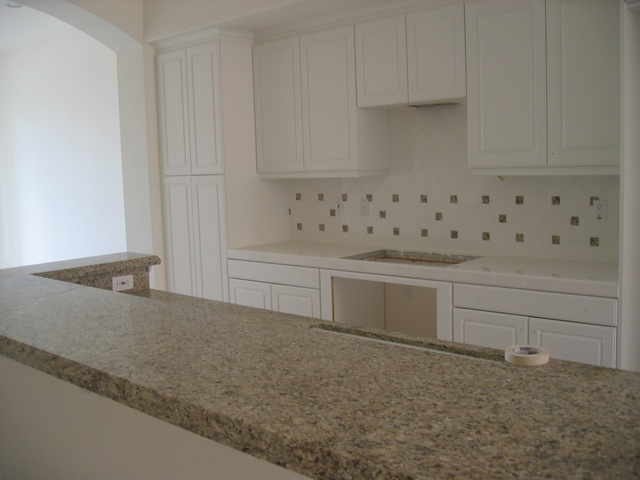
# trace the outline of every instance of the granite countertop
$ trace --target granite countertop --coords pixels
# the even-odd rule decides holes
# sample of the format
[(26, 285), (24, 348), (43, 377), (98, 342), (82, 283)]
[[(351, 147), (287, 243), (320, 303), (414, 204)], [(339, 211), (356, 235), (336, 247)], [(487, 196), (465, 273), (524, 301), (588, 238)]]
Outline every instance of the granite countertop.
[(478, 357), (464, 357), (333, 333), (333, 323), (156, 291), (141, 296), (127, 295), (7, 270), (0, 272), (0, 354), (208, 438), (317, 479), (389, 479), (638, 478), (640, 468), (640, 374), (555, 360), (538, 367), (519, 367), (503, 362), (499, 351), (359, 329), (341, 330)]
[[(227, 253), (229, 259), (253, 261), (329, 269), (400, 276), (425, 279), (544, 291), (618, 298), (618, 266), (614, 263), (578, 261), (522, 257), (490, 255), (481, 255), (476, 259), (448, 267), (380, 263), (344, 258), (386, 248), (383, 246), (365, 246), (296, 241), (285, 241), (276, 243), (229, 249)], [(466, 254), (466, 252), (438, 252), (453, 254)]]

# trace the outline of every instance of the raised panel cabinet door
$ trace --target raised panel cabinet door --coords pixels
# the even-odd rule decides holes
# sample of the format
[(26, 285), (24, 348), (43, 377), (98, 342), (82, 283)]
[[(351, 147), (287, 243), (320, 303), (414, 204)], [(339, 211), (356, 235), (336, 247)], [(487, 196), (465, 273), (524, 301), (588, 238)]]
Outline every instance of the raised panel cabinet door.
[(320, 295), (319, 290), (283, 285), (275, 285), (271, 285), (272, 305), (272, 309), (279, 312), (305, 316), (315, 318), (321, 318), (320, 309)]
[(620, 154), (620, 53), (619, 2), (615, 0), (547, 0), (548, 119), (549, 166), (587, 166), (618, 165)]
[(195, 254), (195, 269), (197, 281), (197, 296), (220, 301), (228, 301), (227, 280), (226, 241), (226, 233), (224, 211), (224, 176), (219, 176), (192, 176), (193, 241)]
[(458, 308), (454, 308), (453, 316), (454, 324), (454, 341), (469, 344), (498, 349), (505, 349), (511, 345), (527, 344), (527, 317), (522, 316), (472, 310)]
[(257, 169), (259, 173), (299, 172), (303, 170), (303, 154), (300, 68), (300, 56), (299, 37), (294, 37), (261, 44), (254, 46), (253, 58), (254, 66), (254, 90), (256, 123)]
[(197, 295), (195, 263), (196, 259), (193, 242), (193, 217), (191, 193), (191, 178), (186, 176), (170, 176), (164, 178), (164, 213), (166, 260), (168, 291), (176, 293), (193, 296)]
[(235, 304), (257, 308), (271, 310), (271, 288), (270, 284), (266, 283), (234, 279), (229, 279), (230, 293), (230, 302)]
[(177, 51), (158, 54), (156, 61), (158, 88), (159, 127), (160, 131), (160, 151), (163, 173), (167, 175), (190, 175), (190, 156), (189, 123), (186, 54), (184, 50)]
[(531, 345), (541, 346), (548, 349), (551, 358), (566, 360), (607, 367), (615, 367), (616, 363), (616, 328), (536, 318), (529, 318), (529, 341)]
[(332, 171), (357, 170), (359, 165), (358, 158), (358, 125), (356, 96), (354, 27), (352, 26), (300, 36), (304, 157), (306, 171)]
[(187, 70), (190, 122), (191, 174), (218, 174), (223, 173), (220, 109), (220, 85), (219, 46), (218, 42), (207, 44), (187, 49), (187, 56), (188, 72)]
[(467, 79), (468, 131), (468, 160), (470, 168), (495, 167), (543, 167), (547, 165), (545, 4), (544, 0), (489, 0), (480, 2), (467, 3), (465, 7)]
[(408, 102), (407, 81), (407, 55), (406, 24), (405, 15), (400, 15), (355, 25), (356, 64), (357, 74), (357, 99), (358, 107), (378, 106), (400, 104)]
[(430, 9), (419, 12), (408, 14), (406, 18), (407, 30), (408, 78), (409, 94), (409, 102), (431, 102), (441, 100), (464, 98), (466, 93), (465, 39), (464, 6), (462, 4)]

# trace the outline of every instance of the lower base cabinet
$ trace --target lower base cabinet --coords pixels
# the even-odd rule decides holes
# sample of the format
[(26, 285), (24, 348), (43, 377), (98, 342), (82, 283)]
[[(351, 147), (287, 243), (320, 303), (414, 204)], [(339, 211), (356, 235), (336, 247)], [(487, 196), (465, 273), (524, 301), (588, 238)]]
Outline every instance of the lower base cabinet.
[(458, 308), (454, 308), (454, 341), (498, 349), (504, 349), (512, 345), (525, 344), (544, 347), (549, 350), (551, 358), (578, 362), (605, 367), (616, 367), (615, 350), (616, 327), (611, 327), (556, 320)]

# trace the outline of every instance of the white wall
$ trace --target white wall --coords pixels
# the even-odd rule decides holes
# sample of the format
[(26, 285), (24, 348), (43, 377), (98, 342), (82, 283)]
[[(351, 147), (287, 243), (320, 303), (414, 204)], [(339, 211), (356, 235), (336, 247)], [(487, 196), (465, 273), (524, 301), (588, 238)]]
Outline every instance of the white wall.
[(14, 266), (125, 251), (126, 244), (116, 54), (80, 31), (72, 29), (37, 42), (4, 52), (0, 56), (0, 184), (2, 195), (0, 202), (0, 267)]

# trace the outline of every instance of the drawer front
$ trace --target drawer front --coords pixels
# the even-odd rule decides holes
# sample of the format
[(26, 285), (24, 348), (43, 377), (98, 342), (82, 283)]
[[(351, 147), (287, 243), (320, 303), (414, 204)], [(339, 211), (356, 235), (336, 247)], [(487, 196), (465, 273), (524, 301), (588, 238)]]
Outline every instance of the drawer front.
[(587, 296), (495, 287), (461, 284), (454, 284), (454, 306), (487, 311), (539, 317), (601, 325), (615, 326), (617, 322), (617, 300), (612, 298), (594, 297)]
[(233, 278), (266, 282), (276, 284), (289, 285), (320, 289), (320, 280), (319, 269), (315, 268), (302, 267), (237, 260), (229, 260), (229, 277)]

